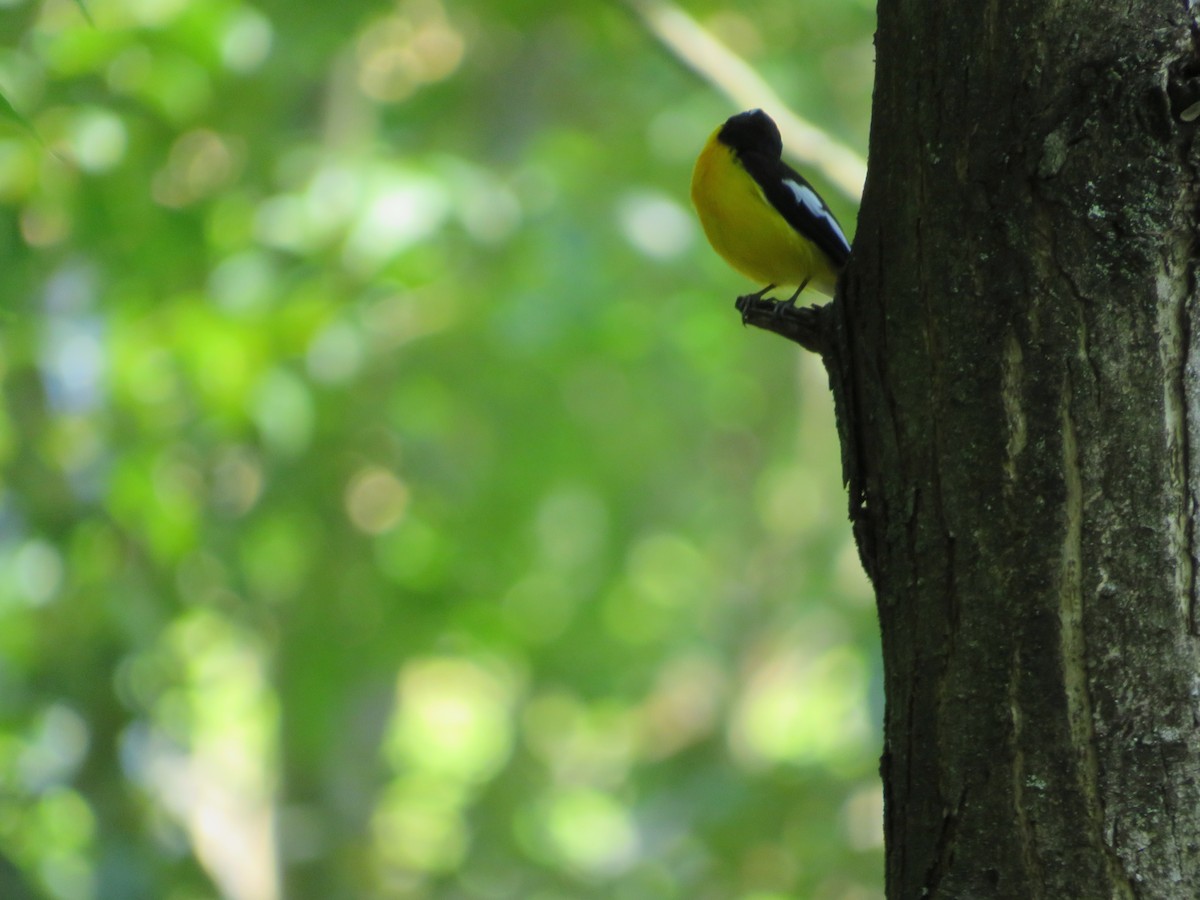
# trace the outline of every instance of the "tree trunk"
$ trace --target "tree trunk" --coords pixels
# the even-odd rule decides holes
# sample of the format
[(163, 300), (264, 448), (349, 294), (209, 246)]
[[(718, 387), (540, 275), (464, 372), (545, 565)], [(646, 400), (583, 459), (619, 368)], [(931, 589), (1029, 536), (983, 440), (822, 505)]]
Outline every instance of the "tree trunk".
[(1197, 200), (1195, 76), (1200, 69), (1193, 16), (1181, 0), (1003, 0), (927, 3), (880, 0), (877, 74), (869, 175), (851, 264), (831, 316), (842, 339), (830, 362), (862, 556), (876, 584), (882, 632), (887, 705), (884, 759), (888, 898), (1200, 898), (1200, 654), (1197, 641), (1195, 513), (1200, 469), (1200, 368), (1194, 264)]

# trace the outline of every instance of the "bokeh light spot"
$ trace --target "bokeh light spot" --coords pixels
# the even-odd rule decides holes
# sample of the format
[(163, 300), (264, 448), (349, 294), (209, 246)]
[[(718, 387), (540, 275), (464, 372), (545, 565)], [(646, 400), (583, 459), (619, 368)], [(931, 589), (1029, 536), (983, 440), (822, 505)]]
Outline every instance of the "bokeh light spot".
[(666, 662), (660, 669), (652, 690), (638, 710), (642, 753), (652, 759), (666, 758), (705, 737), (715, 728), (721, 700), (726, 691), (725, 676), (716, 658), (700, 654), (690, 654)]
[(756, 491), (756, 502), (761, 522), (773, 534), (781, 537), (794, 538), (825, 519), (825, 506), (819, 487), (816, 470), (808, 466), (794, 465), (769, 469), (760, 479)]
[(243, 5), (231, 18), (221, 36), (219, 47), (223, 63), (229, 70), (243, 74), (250, 73), (259, 67), (269, 54), (273, 40), (273, 30), (270, 20), (259, 11)]
[(184, 207), (213, 193), (233, 179), (241, 165), (241, 154), (232, 141), (208, 129), (196, 129), (180, 136), (172, 146), (166, 164), (154, 177), (152, 183), (152, 194), (156, 202), (168, 207)]
[(208, 287), (213, 300), (226, 312), (243, 314), (262, 310), (268, 306), (278, 287), (278, 275), (270, 254), (255, 249), (230, 256), (216, 265), (209, 276)]
[(570, 568), (590, 561), (603, 547), (607, 535), (608, 515), (604, 502), (592, 491), (580, 486), (571, 486), (556, 490), (543, 500), (537, 512), (535, 525), (542, 556), (552, 566)]
[(51, 544), (45, 541), (34, 539), (24, 543), (14, 557), (14, 572), (18, 588), (22, 596), (30, 605), (40, 606), (50, 601), (57, 593), (63, 581), (64, 569), (62, 559), (57, 549)]
[(869, 727), (866, 716), (867, 673), (865, 664), (855, 646), (841, 644), (813, 651), (796, 642), (793, 646), (783, 646), (759, 659), (737, 700), (730, 724), (730, 745), (741, 764), (752, 768), (781, 763), (845, 765), (847, 750), (864, 746)]
[(504, 595), (503, 607), (507, 620), (517, 634), (529, 641), (537, 643), (549, 642), (562, 635), (566, 629), (578, 604), (579, 592), (575, 590), (561, 577), (556, 574), (544, 572), (534, 572), (519, 581)]
[(453, 782), (423, 774), (416, 774), (396, 781), (386, 790), (377, 806), (372, 819), (374, 838), (384, 861), (399, 868), (424, 872), (444, 872), (453, 870), (462, 860), (467, 850), (468, 834), (461, 810), (462, 792)]
[(266, 374), (257, 387), (253, 408), (253, 417), (267, 446), (281, 456), (290, 457), (301, 453), (309, 444), (315, 423), (315, 410), (309, 388), (300, 378), (283, 368), (276, 368)]
[(411, 767), (470, 783), (487, 779), (505, 763), (511, 751), (512, 737), (511, 707), (514, 699), (514, 685), (506, 673), (467, 658), (439, 657), (411, 661), (400, 673), (397, 689), (397, 708), (386, 739), (387, 758), (398, 768)]
[(231, 446), (222, 449), (219, 453), (213, 469), (211, 490), (213, 503), (223, 513), (232, 517), (238, 517), (247, 513), (257, 502), (263, 489), (264, 477), (261, 462), (257, 456), (246, 447)]
[(672, 533), (658, 533), (647, 537), (638, 542), (632, 550), (628, 566), (630, 582), (640, 597), (659, 606), (668, 607), (694, 606), (702, 602), (711, 588), (711, 571), (705, 558), (695, 546), (680, 536)]
[(325, 384), (343, 384), (353, 379), (361, 369), (365, 354), (364, 342), (360, 331), (348, 322), (335, 322), (318, 333), (309, 345), (306, 355), (306, 366), (309, 373), (315, 380)]
[(435, 0), (411, 0), (402, 4), (398, 13), (377, 20), (364, 31), (357, 43), (358, 82), (361, 89), (368, 97), (381, 102), (397, 102), (407, 99), (421, 86), (448, 78), (459, 66), (465, 53), (465, 43), (461, 34), (449, 24), (440, 1)]
[(848, 797), (842, 808), (842, 821), (849, 845), (860, 852), (882, 848), (884, 843), (883, 818), (884, 814), (882, 786), (876, 781), (859, 788)]
[(71, 779), (85, 758), (90, 742), (90, 731), (86, 722), (76, 710), (61, 703), (54, 703), (41, 714), (38, 726), (19, 761), (21, 780), (32, 791), (44, 791)]
[(638, 835), (629, 810), (610, 794), (586, 788), (564, 790), (552, 796), (545, 802), (542, 814), (550, 842), (561, 862), (568, 868), (593, 876), (614, 876), (628, 868), (636, 858), (639, 844)]
[(610, 787), (622, 784), (627, 777), (635, 755), (638, 723), (634, 710), (613, 702), (590, 705), (563, 691), (549, 691), (535, 698), (527, 705), (522, 718), (525, 739), (531, 751), (548, 767), (557, 783)]
[(83, 169), (92, 172), (101, 172), (112, 168), (121, 161), (126, 151), (127, 137), (123, 120), (113, 113), (99, 108), (89, 108), (78, 114), (72, 123), (71, 150), (73, 157)]
[(409, 488), (403, 481), (387, 469), (377, 466), (368, 466), (358, 471), (350, 481), (345, 494), (345, 507), (351, 521), (360, 531), (370, 534), (380, 534), (391, 529), (401, 521), (407, 509), (409, 500)]
[(373, 185), (366, 203), (345, 244), (345, 262), (353, 269), (365, 272), (373, 269), (392, 255), (427, 237), (440, 227), (450, 209), (446, 190), (439, 181), (424, 175), (397, 172), (386, 176)]
[(660, 260), (671, 259), (684, 253), (692, 243), (695, 231), (692, 217), (675, 201), (664, 195), (653, 193), (635, 193), (624, 197), (617, 206), (617, 215), (622, 233), (632, 246), (647, 257)]

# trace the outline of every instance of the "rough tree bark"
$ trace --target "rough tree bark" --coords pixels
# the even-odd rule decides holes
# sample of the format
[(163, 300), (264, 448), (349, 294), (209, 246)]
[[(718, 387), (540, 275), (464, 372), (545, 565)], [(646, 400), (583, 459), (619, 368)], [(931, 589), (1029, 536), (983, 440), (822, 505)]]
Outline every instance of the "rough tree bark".
[(1196, 499), (1200, 486), (1200, 355), (1195, 276), (1200, 51), (1195, 20), (1186, 0), (940, 0), (880, 0), (870, 170), (850, 266), (835, 304), (778, 327), (751, 308), (747, 317), (823, 351), (831, 375), (860, 552), (876, 587), (883, 645), (887, 707), (883, 760), (888, 898), (1195, 898), (1200, 896), (1200, 650), (1198, 642)]

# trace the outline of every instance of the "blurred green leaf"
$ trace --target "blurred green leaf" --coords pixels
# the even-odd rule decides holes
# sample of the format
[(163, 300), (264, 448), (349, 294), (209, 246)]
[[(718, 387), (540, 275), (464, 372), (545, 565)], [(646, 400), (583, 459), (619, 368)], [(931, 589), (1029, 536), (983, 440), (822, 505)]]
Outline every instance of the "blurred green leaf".
[(76, 5), (89, 25), (94, 28), (96, 27), (95, 23), (84, 1), (85, 0), (74, 0)]
[(0, 118), (6, 119), (22, 128), (38, 141), (38, 143), (44, 145), (44, 141), (30, 120), (20, 113), (16, 109), (4, 94), (0, 92)]

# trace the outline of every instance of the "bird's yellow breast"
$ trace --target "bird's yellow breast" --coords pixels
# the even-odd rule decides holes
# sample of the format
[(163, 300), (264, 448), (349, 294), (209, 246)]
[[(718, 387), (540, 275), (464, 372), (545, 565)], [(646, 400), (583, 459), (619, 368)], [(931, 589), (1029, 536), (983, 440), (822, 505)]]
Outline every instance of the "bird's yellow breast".
[(793, 228), (769, 202), (751, 176), (740, 164), (731, 148), (721, 143), (713, 133), (696, 162), (691, 185), (691, 197), (707, 239), (715, 250), (736, 270), (759, 284), (798, 285), (809, 279), (810, 286), (832, 296), (837, 277), (822, 252)]

